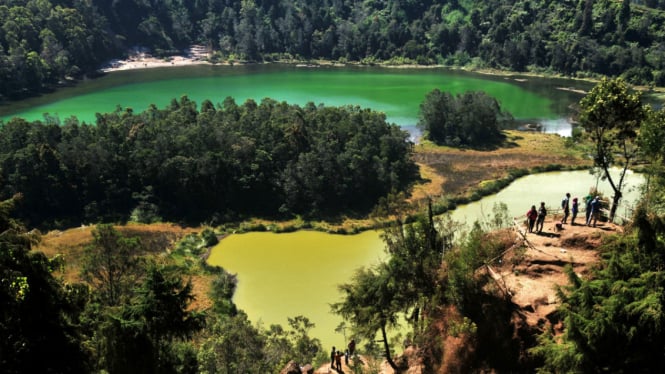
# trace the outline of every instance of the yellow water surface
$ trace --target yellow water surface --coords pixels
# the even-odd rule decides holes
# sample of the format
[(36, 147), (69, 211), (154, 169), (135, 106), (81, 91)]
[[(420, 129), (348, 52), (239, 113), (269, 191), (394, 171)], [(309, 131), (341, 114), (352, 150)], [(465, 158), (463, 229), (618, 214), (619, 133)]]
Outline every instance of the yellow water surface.
[(230, 235), (222, 240), (212, 251), (208, 260), (209, 264), (221, 266), (231, 273), (238, 273), (238, 285), (234, 300), (237, 306), (246, 312), (252, 321), (263, 323), (266, 328), (272, 323), (288, 327), (287, 317), (306, 316), (317, 326), (311, 331), (311, 336), (319, 338), (327, 350), (330, 345), (344, 346), (344, 334), (333, 331), (344, 320), (330, 312), (330, 304), (341, 300), (337, 286), (350, 280), (355, 269), (374, 264), (385, 258), (384, 245), (378, 231), (369, 231), (354, 235), (338, 235), (312, 231), (299, 231), (291, 233), (256, 232)]

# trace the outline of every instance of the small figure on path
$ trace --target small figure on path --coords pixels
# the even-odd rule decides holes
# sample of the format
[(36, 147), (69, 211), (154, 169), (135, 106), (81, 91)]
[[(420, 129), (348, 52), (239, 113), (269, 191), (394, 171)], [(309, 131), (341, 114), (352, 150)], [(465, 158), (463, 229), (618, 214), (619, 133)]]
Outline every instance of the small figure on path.
[(590, 191), (589, 193), (585, 198), (585, 216), (586, 214), (585, 222), (588, 222), (591, 212), (591, 202), (593, 201), (594, 197)]
[(335, 370), (339, 372), (342, 372), (342, 365), (341, 360), (343, 355), (341, 351), (338, 350), (336, 353), (335, 357), (335, 361), (336, 367), (335, 365)]
[(335, 364), (336, 352), (335, 346), (333, 346), (332, 349), (330, 357), (331, 359), (331, 364), (330, 368), (333, 369), (334, 369)]
[(531, 208), (526, 214), (527, 218), (527, 222), (528, 232), (531, 233), (533, 232), (534, 225), (538, 216), (538, 213), (534, 204)]
[(587, 226), (591, 226), (591, 222), (593, 221), (593, 227), (596, 227), (596, 224), (599, 216), (600, 210), (600, 203), (599, 196), (597, 196), (592, 200), (591, 205), (591, 211), (589, 219), (587, 222)]
[(348, 367), (349, 363), (349, 350), (347, 349), (346, 348), (344, 356), (345, 360), (345, 363)]
[(351, 340), (348, 345), (349, 355), (352, 356), (354, 355), (355, 351), (356, 343), (354, 339), (351, 339)]
[(572, 208), (571, 225), (575, 225), (574, 221), (577, 216), (579, 209), (578, 199), (576, 196), (572, 201)]
[(536, 231), (541, 234), (544, 225), (544, 221), (547, 214), (547, 211), (545, 207), (545, 203), (541, 201), (538, 211), (538, 215), (536, 225)]
[(561, 205), (563, 212), (563, 217), (561, 221), (562, 224), (565, 224), (569, 215), (570, 211), (569, 203), (570, 201), (570, 193), (567, 193), (562, 201)]

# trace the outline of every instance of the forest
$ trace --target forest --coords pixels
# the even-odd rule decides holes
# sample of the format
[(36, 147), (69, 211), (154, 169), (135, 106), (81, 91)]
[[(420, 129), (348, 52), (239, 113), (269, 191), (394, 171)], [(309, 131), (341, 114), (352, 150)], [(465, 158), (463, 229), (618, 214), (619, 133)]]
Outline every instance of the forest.
[(145, 0), (87, 1), (54, 0), (9, 0), (0, 4), (0, 101), (35, 94), (95, 73), (108, 60), (126, 53), (129, 48), (136, 46), (148, 47), (157, 56), (177, 55), (192, 44), (204, 45), (214, 52), (212, 61), (264, 61), (323, 60), (368, 64), (382, 63), (460, 66), (580, 77), (621, 76), (633, 84), (665, 86), (665, 1), (570, 0), (555, 2), (541, 0), (439, 1), (389, 0), (383, 1), (318, 0), (314, 1)]
[(412, 159), (412, 143), (407, 132), (386, 122), (384, 114), (356, 107), (328, 107), (309, 104), (302, 107), (268, 99), (257, 103), (250, 99), (239, 106), (231, 97), (216, 106), (205, 100), (199, 107), (185, 96), (162, 109), (153, 106), (140, 113), (119, 107), (115, 113), (99, 114), (95, 124), (81, 124), (73, 117), (61, 123), (55, 118), (32, 122), (14, 118), (0, 128), (0, 197), (9, 198), (18, 193), (22, 195), (19, 217), (31, 227), (70, 227), (83, 223), (135, 221), (142, 222), (167, 221), (218, 224), (254, 215), (286, 219), (296, 216), (333, 218), (342, 213), (366, 215), (380, 198), (391, 192), (404, 190), (418, 178), (418, 170)]

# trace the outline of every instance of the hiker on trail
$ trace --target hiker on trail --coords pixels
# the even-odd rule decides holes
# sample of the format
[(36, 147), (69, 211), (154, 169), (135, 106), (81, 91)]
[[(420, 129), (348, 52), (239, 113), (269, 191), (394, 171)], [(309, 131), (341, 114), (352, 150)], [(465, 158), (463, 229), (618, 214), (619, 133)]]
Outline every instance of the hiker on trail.
[(545, 207), (545, 203), (541, 201), (538, 211), (538, 215), (536, 225), (536, 231), (541, 234), (544, 225), (544, 221), (547, 214), (547, 211)]
[(339, 372), (342, 372), (342, 367), (341, 360), (343, 355), (341, 351), (338, 350), (336, 353), (335, 357), (335, 361), (336, 367), (335, 365), (335, 370)]
[(354, 355), (355, 351), (356, 343), (354, 339), (351, 339), (351, 340), (348, 345), (349, 355), (352, 356)]
[(577, 216), (579, 209), (578, 199), (579, 198), (575, 197), (572, 202), (572, 208), (571, 225), (575, 225), (574, 221)]
[(591, 222), (593, 221), (593, 227), (596, 227), (596, 224), (599, 216), (600, 210), (600, 203), (599, 196), (597, 196), (592, 200), (591, 205), (591, 211), (589, 219), (587, 222), (587, 226), (591, 226)]
[(562, 199), (561, 207), (563, 211), (563, 217), (561, 221), (562, 224), (565, 224), (569, 215), (570, 211), (569, 203), (570, 201), (570, 193), (566, 193), (566, 194), (563, 200)]
[(538, 216), (538, 213), (534, 204), (531, 208), (526, 214), (527, 218), (527, 222), (528, 232), (531, 233), (533, 232), (534, 225)]
[(332, 348), (332, 349), (330, 357), (331, 359), (331, 369), (334, 369), (336, 354), (336, 350), (334, 345)]
[(591, 202), (593, 201), (594, 197), (591, 193), (590, 191), (589, 193), (585, 198), (585, 211), (586, 217), (585, 222), (588, 222), (591, 212)]
[(348, 347), (345, 351), (344, 358), (345, 356), (345, 363), (348, 367), (349, 363), (349, 351)]

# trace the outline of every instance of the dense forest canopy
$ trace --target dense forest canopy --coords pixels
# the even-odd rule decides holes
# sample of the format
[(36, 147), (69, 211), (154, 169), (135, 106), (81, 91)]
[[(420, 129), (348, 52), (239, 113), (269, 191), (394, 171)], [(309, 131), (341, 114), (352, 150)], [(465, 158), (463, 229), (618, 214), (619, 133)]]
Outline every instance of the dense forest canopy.
[(665, 85), (665, 1), (648, 1), (572, 0), (555, 2), (540, 0), (527, 1), (495, 0), (485, 1), (453, 0), (449, 1), (375, 0), (260, 1), (198, 0), (194, 1), (156, 0), (79, 1), (13, 0), (0, 4), (0, 98), (15, 98), (44, 90), (69, 77), (77, 77), (93, 71), (112, 56), (119, 56), (131, 47), (139, 45), (150, 48), (157, 55), (173, 54), (192, 44), (203, 44), (215, 52), (214, 59), (259, 61), (279, 59), (322, 59), (368, 63), (380, 62), (461, 65), (511, 70), (558, 73), (570, 76), (606, 75), (623, 76), (631, 83)]
[(504, 137), (501, 130), (513, 122), (512, 114), (502, 111), (497, 100), (483, 92), (468, 91), (454, 96), (448, 92), (442, 92), (437, 88), (426, 95), (425, 99), (420, 106), (420, 117), (418, 125), (426, 138), (436, 143), (456, 147), (463, 146), (480, 147), (494, 145), (502, 141)]
[(21, 119), (13, 119), (0, 128), (0, 196), (7, 198), (22, 192), (21, 217), (32, 226), (46, 224), (58, 226), (86, 222), (137, 220), (147, 222), (159, 219), (200, 223), (205, 220), (216, 222), (253, 214), (274, 217), (290, 217), (295, 214), (322, 217), (345, 213), (367, 213), (379, 198), (394, 190), (403, 191), (417, 178), (417, 168), (411, 158), (412, 146), (408, 133), (386, 122), (384, 114), (354, 107), (295, 106), (265, 98), (260, 104), (250, 100), (239, 106), (230, 97), (217, 106), (206, 100), (199, 107), (185, 96), (163, 109), (152, 107), (141, 113), (119, 108), (113, 113), (99, 115), (95, 125), (81, 124), (73, 117), (61, 124), (54, 118), (30, 123)]

